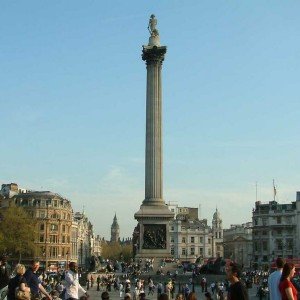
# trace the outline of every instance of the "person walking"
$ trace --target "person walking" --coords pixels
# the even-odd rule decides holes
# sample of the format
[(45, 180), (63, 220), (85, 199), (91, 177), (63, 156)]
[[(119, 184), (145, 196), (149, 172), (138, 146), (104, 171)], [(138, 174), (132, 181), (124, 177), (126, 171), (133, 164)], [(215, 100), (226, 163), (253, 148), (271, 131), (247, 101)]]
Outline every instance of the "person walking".
[(51, 300), (52, 298), (43, 286), (39, 277), (38, 276), (37, 272), (40, 266), (40, 264), (38, 260), (32, 260), (31, 263), (31, 268), (27, 269), (24, 275), (25, 278), (27, 283), (28, 287), (30, 287), (31, 295), (31, 299), (39, 299), (40, 297), (39, 292), (41, 292), (46, 298)]
[(69, 265), (69, 269), (66, 273), (65, 278), (66, 285), (65, 298), (67, 300), (72, 300), (79, 299), (79, 291), (83, 293), (87, 297), (89, 297), (88, 293), (85, 290), (79, 283), (79, 279), (77, 269), (77, 264), (74, 262), (70, 262)]
[(237, 264), (232, 262), (227, 268), (226, 270), (228, 281), (229, 279), (230, 284), (227, 297), (228, 300), (248, 300), (248, 295), (246, 287), (243, 284), (240, 280), (241, 272), (241, 267)]
[(297, 293), (298, 295), (298, 293), (291, 281), (295, 273), (295, 268), (294, 264), (290, 263), (285, 263), (283, 267), (282, 275), (281, 276), (279, 285), (279, 289), (281, 294), (282, 300), (297, 300), (298, 298)]
[(281, 258), (277, 258), (276, 260), (276, 264), (277, 270), (270, 274), (268, 278), (268, 283), (269, 295), (271, 300), (281, 300), (281, 294), (279, 288), (280, 279), (281, 277), (284, 264), (284, 260)]
[(11, 273), (11, 269), (8, 263), (7, 262), (7, 256), (3, 255), (1, 258), (0, 263), (0, 289), (4, 289), (3, 288), (8, 285), (10, 278)]

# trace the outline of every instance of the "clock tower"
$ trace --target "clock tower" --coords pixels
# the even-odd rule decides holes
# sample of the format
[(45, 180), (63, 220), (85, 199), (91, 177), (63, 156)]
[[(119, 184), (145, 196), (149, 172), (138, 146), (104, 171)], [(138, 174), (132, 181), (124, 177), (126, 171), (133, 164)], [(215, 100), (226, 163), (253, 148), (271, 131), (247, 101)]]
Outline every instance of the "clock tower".
[(111, 242), (118, 242), (120, 237), (120, 229), (117, 219), (116, 214), (115, 214), (112, 225), (111, 226)]

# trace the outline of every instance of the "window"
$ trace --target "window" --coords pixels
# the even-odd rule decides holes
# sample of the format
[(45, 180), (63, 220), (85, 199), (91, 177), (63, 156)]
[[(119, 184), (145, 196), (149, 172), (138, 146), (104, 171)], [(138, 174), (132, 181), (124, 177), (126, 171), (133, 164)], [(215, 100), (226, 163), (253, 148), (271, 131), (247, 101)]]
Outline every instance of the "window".
[(45, 218), (46, 216), (45, 211), (39, 211), (39, 217), (41, 218)]
[(267, 224), (267, 218), (262, 218), (262, 222), (263, 226), (266, 226)]
[(281, 224), (281, 216), (278, 216), (277, 219), (277, 224)]
[(66, 238), (63, 234), (62, 239), (62, 243), (65, 243), (66, 242)]
[(66, 230), (66, 226), (64, 225), (62, 225), (62, 232), (65, 232)]
[(215, 238), (218, 238), (218, 234), (219, 233), (215, 232)]
[(41, 234), (39, 240), (39, 242), (44, 242), (44, 236), (45, 235)]
[(58, 247), (50, 247), (50, 257), (57, 257), (58, 253)]
[(53, 213), (55, 214), (52, 214), (51, 218), (55, 219), (59, 219), (60, 217), (57, 213)]
[(286, 246), (287, 250), (293, 250), (293, 239), (287, 239), (286, 242)]
[(200, 237), (200, 243), (203, 243), (203, 237)]
[(44, 231), (44, 223), (41, 223), (40, 226), (40, 231)]
[(171, 231), (174, 231), (174, 226), (171, 226)]
[(268, 250), (267, 243), (266, 241), (263, 241), (262, 244), (263, 251), (267, 251)]
[(186, 243), (186, 238), (184, 237), (182, 237), (182, 243)]
[(222, 233), (220, 231), (219, 233), (219, 237), (221, 240), (222, 236)]
[(191, 255), (195, 255), (195, 248), (191, 247), (190, 252)]
[(171, 248), (171, 255), (174, 255), (174, 248)]
[(191, 243), (195, 243), (195, 237), (191, 237)]
[(258, 251), (258, 243), (256, 242), (254, 242), (254, 251)]
[(182, 248), (182, 255), (186, 255), (186, 249), (184, 248)]
[(208, 242), (208, 244), (211, 244), (211, 239), (209, 237)]
[(50, 231), (58, 231), (58, 225), (56, 224), (50, 224)]
[(50, 235), (50, 243), (57, 243), (58, 240), (57, 235)]
[(174, 243), (174, 236), (171, 236), (171, 243)]
[(202, 255), (203, 255), (203, 248), (201, 246), (199, 249), (199, 254)]
[(276, 240), (277, 250), (282, 250), (283, 248), (283, 244), (282, 240), (278, 239)]

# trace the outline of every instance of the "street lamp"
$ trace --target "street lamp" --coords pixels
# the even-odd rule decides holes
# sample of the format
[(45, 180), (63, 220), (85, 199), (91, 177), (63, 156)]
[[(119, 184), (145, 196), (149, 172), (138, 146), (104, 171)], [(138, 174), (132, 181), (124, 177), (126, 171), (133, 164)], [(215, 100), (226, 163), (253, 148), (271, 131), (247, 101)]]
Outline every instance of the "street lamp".
[(66, 265), (65, 269), (68, 270), (68, 261), (69, 251), (67, 251), (66, 254)]

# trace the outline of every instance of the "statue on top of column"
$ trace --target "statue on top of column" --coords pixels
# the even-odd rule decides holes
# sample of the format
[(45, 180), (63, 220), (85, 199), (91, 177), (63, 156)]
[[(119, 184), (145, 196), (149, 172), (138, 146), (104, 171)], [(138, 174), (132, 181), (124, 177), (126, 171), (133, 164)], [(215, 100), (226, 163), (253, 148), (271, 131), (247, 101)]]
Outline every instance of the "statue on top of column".
[(149, 22), (148, 29), (150, 33), (150, 34), (152, 37), (157, 36), (159, 36), (159, 33), (157, 29), (156, 28), (157, 23), (157, 19), (156, 19), (154, 14), (153, 13), (150, 17)]

